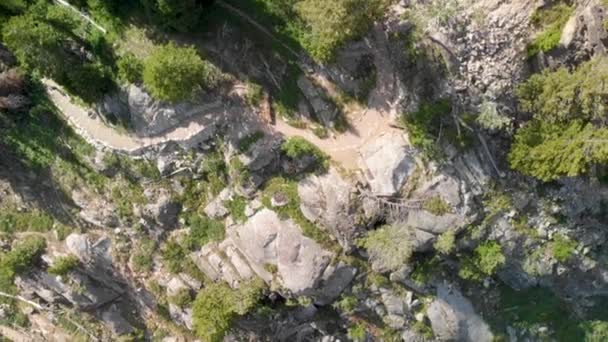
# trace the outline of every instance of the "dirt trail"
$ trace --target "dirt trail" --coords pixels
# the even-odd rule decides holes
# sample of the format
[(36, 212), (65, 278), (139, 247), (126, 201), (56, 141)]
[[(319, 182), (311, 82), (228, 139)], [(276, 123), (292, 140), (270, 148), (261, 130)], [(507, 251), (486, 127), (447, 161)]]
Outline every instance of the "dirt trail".
[[(88, 141), (115, 150), (131, 153), (135, 153), (148, 147), (172, 141), (177, 142), (186, 141), (202, 131), (210, 121), (210, 117), (221, 115), (228, 115), (228, 110), (221, 113), (209, 113), (192, 116), (176, 127), (160, 135), (153, 137), (139, 137), (132, 134), (124, 133), (106, 125), (102, 120), (95, 115), (89, 115), (90, 111), (77, 104), (73, 103), (70, 98), (57, 84), (50, 80), (43, 80), (50, 98), (67, 119), (70, 124)], [(322, 139), (313, 134), (310, 130), (292, 127), (282, 120), (278, 120), (274, 126), (268, 126), (269, 130), (277, 132), (287, 137), (301, 136), (316, 145), (333, 159), (347, 169), (358, 169), (358, 163), (359, 149), (369, 141), (385, 133), (398, 130), (390, 126), (390, 120), (387, 115), (373, 109), (362, 109), (350, 115), (348, 131), (342, 134), (336, 134), (326, 139)]]
[[(70, 97), (52, 80), (45, 79), (43, 82), (46, 86), (49, 97), (58, 109), (60, 109), (69, 122), (76, 130), (80, 134), (88, 141), (96, 144), (100, 144), (110, 149), (131, 153), (135, 153), (148, 147), (158, 145), (172, 141), (178, 142), (187, 140), (203, 131), (208, 124), (226, 113), (223, 109), (216, 112), (192, 116), (179, 125), (164, 133), (153, 137), (141, 137), (131, 134), (123, 133), (107, 125), (99, 118), (95, 115), (89, 115), (90, 111), (79, 105), (72, 102)], [(218, 106), (224, 108), (218, 102)]]

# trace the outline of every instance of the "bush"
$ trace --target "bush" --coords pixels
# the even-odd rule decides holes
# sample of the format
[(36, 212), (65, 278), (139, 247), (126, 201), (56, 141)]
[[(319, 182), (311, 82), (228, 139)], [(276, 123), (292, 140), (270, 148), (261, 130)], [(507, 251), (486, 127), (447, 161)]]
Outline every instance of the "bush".
[(391, 225), (382, 227), (368, 233), (367, 237), (362, 240), (362, 244), (367, 250), (373, 265), (380, 271), (395, 271), (408, 262), (413, 252), (412, 243), (412, 233), (410, 228), (397, 225)]
[(223, 222), (212, 219), (206, 216), (202, 216), (196, 213), (192, 213), (185, 217), (186, 225), (190, 228), (190, 232), (184, 240), (184, 245), (191, 250), (197, 250), (209, 242), (216, 241), (222, 241), (225, 236), (225, 226)]
[(54, 222), (53, 218), (46, 214), (37, 210), (25, 212), (20, 212), (16, 210), (7, 208), (3, 208), (0, 214), (0, 232), (12, 234), (16, 232), (48, 232), (53, 228)]
[(551, 250), (554, 258), (560, 262), (565, 262), (569, 260), (573, 255), (576, 248), (578, 244), (576, 241), (568, 239), (568, 238), (560, 234), (555, 235), (551, 244)]
[(496, 241), (489, 241), (482, 244), (476, 248), (473, 256), (464, 259), (459, 270), (459, 276), (464, 279), (480, 281), (485, 276), (490, 276), (494, 275), (498, 268), (504, 265), (506, 261), (506, 259), (502, 252), (501, 246)]
[(80, 264), (79, 259), (73, 255), (62, 257), (55, 259), (51, 267), (48, 268), (48, 273), (56, 275), (63, 276), (67, 274)]
[(145, 62), (143, 74), (143, 78), (144, 84), (153, 96), (160, 100), (171, 102), (176, 102), (191, 99), (194, 91), (202, 85), (210, 85), (211, 77), (211, 67), (206, 64), (198, 54), (194, 47), (178, 47), (175, 43), (170, 43), (156, 49), (152, 54)]
[(88, 63), (81, 65), (73, 66), (67, 70), (66, 75), (67, 75), (68, 83), (66, 86), (72, 93), (78, 96), (84, 101), (88, 103), (94, 103), (101, 99), (101, 98), (114, 87), (112, 80), (104, 66), (96, 63)]
[(186, 288), (182, 288), (174, 295), (169, 297), (168, 300), (169, 302), (174, 304), (181, 308), (187, 307), (189, 304), (193, 302), (193, 298), (190, 289)]
[(118, 71), (118, 76), (122, 82), (131, 83), (133, 84), (142, 81), (144, 65), (136, 56), (131, 53), (127, 53), (120, 58), (117, 63)]
[(226, 207), (236, 222), (241, 223), (247, 220), (247, 216), (245, 214), (247, 203), (246, 199), (239, 196), (225, 203)]
[(197, 335), (205, 341), (211, 342), (218, 341), (222, 341), (224, 336), (231, 326), (234, 319), (251, 311), (260, 301), (264, 293), (265, 284), (259, 278), (246, 283), (242, 283), (239, 288), (234, 290), (225, 284), (212, 284), (207, 286), (198, 293), (193, 305), (193, 318), (194, 330)]
[(186, 250), (174, 239), (169, 239), (165, 244), (161, 250), (161, 253), (165, 263), (164, 263), (170, 273), (175, 274), (182, 272), (184, 260), (189, 257)]
[(540, 52), (548, 52), (558, 46), (561, 39), (561, 35), (564, 27), (569, 19), (575, 8), (562, 3), (557, 3), (550, 7), (538, 10), (532, 17), (531, 20), (535, 26), (544, 28), (542, 32), (538, 34), (528, 47), (528, 54), (530, 57), (534, 56)]
[(575, 71), (571, 72), (562, 67), (554, 71), (546, 71), (542, 73), (533, 75), (516, 89), (516, 94), (524, 111), (532, 113), (537, 120), (552, 123), (569, 123), (575, 119), (579, 119), (586, 123), (592, 121), (605, 124), (608, 113), (608, 109), (605, 105), (605, 98), (608, 94), (608, 90), (604, 86), (608, 81), (608, 57), (597, 57), (580, 65)]
[(337, 307), (342, 311), (347, 314), (352, 314), (357, 307), (358, 303), (358, 299), (355, 297), (351, 295), (342, 295), (342, 297), (337, 303)]
[(366, 328), (364, 324), (360, 323), (358, 323), (354, 325), (349, 327), (347, 333), (348, 337), (353, 341), (358, 342), (363, 342), (366, 340), (367, 334)]
[(435, 249), (440, 253), (446, 255), (450, 254), (455, 248), (455, 234), (454, 230), (449, 230), (438, 236), (437, 240), (434, 245)]
[[(205, 1), (191, 0), (182, 0), (178, 1), (170, 0), (151, 0), (154, 2), (153, 9), (155, 10), (157, 19), (166, 29), (170, 29), (182, 32), (187, 32), (192, 30), (197, 27), (204, 11), (202, 4)], [(149, 0), (144, 3), (150, 4)]]
[(147, 272), (151, 270), (153, 266), (153, 255), (156, 248), (156, 244), (153, 240), (146, 237), (141, 240), (137, 245), (131, 257), (131, 262), (133, 266), (133, 271), (138, 272)]
[(434, 215), (438, 216), (442, 216), (451, 212), (452, 210), (451, 206), (444, 200), (439, 196), (437, 195), (425, 201), (423, 205), (423, 209), (429, 212)]
[(508, 156), (511, 167), (516, 170), (544, 181), (550, 181), (566, 176), (578, 176), (586, 173), (594, 163), (608, 163), (608, 148), (605, 142), (608, 138), (608, 128), (596, 128), (591, 125), (575, 121), (569, 124), (553, 124), (534, 120), (525, 126), (519, 129), (516, 134), (515, 139)]
[(407, 130), (409, 140), (412, 145), (420, 149), (426, 154), (431, 157), (437, 156), (438, 152), (436, 144), (437, 137), (439, 133), (442, 116), (447, 115), (451, 112), (451, 105), (449, 101), (445, 100), (441, 100), (431, 103), (423, 103), (418, 111), (402, 115), (402, 120)]
[(13, 282), (16, 275), (26, 271), (35, 263), (46, 248), (46, 244), (44, 239), (40, 237), (29, 236), (25, 238), (12, 248), (12, 250), (6, 253), (0, 255), (0, 289), (7, 291), (13, 289)]
[(251, 82), (247, 82), (246, 84), (247, 88), (247, 92), (245, 98), (250, 107), (258, 107), (261, 103), (263, 99), (264, 94), (263, 93), (263, 88), (259, 85), (255, 83)]
[[(376, 17), (382, 14), (382, 10), (386, 2), (382, 0), (337, 0), (333, 1), (319, 0), (303, 0), (296, 3), (295, 8), (297, 13), (303, 21), (304, 26), (299, 33), (299, 40), (316, 61), (327, 62), (332, 60), (337, 49), (347, 41), (355, 38), (367, 32)], [(291, 18), (287, 20), (294, 21)]]
[(291, 159), (296, 160), (309, 156), (314, 157), (316, 160), (320, 169), (323, 170), (327, 170), (329, 167), (329, 156), (328, 156), (316, 146), (305, 139), (298, 136), (291, 137), (282, 144), (281, 148), (284, 153)]
[(584, 342), (603, 342), (608, 341), (608, 322), (602, 321), (593, 321), (585, 324), (584, 325), (586, 331), (585, 336)]

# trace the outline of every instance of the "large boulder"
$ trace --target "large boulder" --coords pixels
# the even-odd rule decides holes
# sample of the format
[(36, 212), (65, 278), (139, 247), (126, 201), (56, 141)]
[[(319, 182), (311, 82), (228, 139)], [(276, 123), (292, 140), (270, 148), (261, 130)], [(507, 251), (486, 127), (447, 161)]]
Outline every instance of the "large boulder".
[(361, 167), (374, 195), (389, 196), (396, 195), (406, 182), (416, 167), (415, 150), (408, 145), (403, 136), (399, 133), (386, 133), (362, 148), (360, 152), (361, 156)]
[(436, 338), (441, 341), (485, 342), (493, 341), (493, 335), (489, 327), (485, 322), (475, 311), (470, 301), (461, 294), (458, 290), (447, 284), (442, 284), (437, 287), (437, 298), (430, 305), (427, 310), (427, 314), (431, 323)]
[(332, 302), (350, 282), (354, 276), (355, 270), (349, 266), (341, 264), (332, 265), (333, 253), (323, 249), (318, 243), (302, 234), (300, 227), (290, 220), (281, 220), (275, 212), (268, 209), (262, 209), (252, 216), (247, 222), (228, 231), (226, 240), (218, 244), (209, 244), (203, 247), (200, 252), (194, 253), (193, 258), (198, 267), (210, 278), (217, 281), (222, 280), (234, 287), (238, 287), (242, 281), (257, 276), (269, 283), (275, 282), (289, 295), (313, 297), (318, 305), (324, 305)]
[(135, 85), (130, 85), (114, 94), (109, 95), (104, 98), (103, 102), (98, 105), (98, 111), (106, 115), (116, 116), (130, 120), (135, 131), (140, 136), (151, 136), (158, 135), (181, 124), (186, 119), (196, 115), (201, 117), (196, 121), (209, 130), (208, 135), (212, 135), (216, 128), (215, 124), (222, 116), (222, 102), (218, 100), (213, 102), (203, 103), (182, 102), (174, 104), (162, 102), (155, 99), (142, 87)]
[(314, 112), (319, 121), (323, 123), (324, 126), (333, 127), (333, 123), (338, 113), (338, 110), (334, 104), (327, 100), (327, 96), (324, 96), (323, 92), (310, 80), (305, 76), (301, 76), (297, 81), (298, 86), (304, 95)]
[(318, 224), (332, 235), (337, 238), (340, 243), (343, 247), (348, 248), (352, 243), (357, 231), (356, 215), (357, 207), (355, 201), (354, 186), (342, 178), (338, 172), (332, 168), (328, 173), (321, 175), (312, 174), (298, 183), (298, 192), (300, 199), (300, 208), (304, 216), (310, 221)]

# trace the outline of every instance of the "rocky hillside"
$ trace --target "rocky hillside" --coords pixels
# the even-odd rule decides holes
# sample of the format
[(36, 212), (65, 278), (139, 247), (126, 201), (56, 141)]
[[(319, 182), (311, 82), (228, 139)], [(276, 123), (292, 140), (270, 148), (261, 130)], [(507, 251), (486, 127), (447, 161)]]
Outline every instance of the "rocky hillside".
[(40, 1), (12, 0), (0, 2), (0, 341), (359, 341), (608, 341), (608, 89), (608, 2), (604, 0), (295, 0), (137, 1), (98, 0)]

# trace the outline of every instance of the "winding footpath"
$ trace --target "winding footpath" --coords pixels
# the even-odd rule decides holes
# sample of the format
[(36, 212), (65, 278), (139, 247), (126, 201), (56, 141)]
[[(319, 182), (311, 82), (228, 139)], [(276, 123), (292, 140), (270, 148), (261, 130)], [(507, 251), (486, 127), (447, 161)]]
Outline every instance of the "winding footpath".
[[(70, 97), (54, 82), (50, 80), (44, 80), (49, 97), (55, 105), (63, 114), (71, 126), (86, 140), (93, 145), (133, 155), (138, 155), (148, 149), (170, 142), (186, 142), (202, 132), (212, 120), (222, 114), (226, 120), (239, 120), (239, 117), (227, 117), (229, 111), (225, 110), (218, 112), (208, 112), (193, 116), (185, 120), (179, 125), (159, 135), (152, 137), (141, 137), (128, 133), (124, 133), (107, 125), (96, 115), (91, 115), (92, 111), (72, 101)], [(349, 119), (350, 128), (347, 132), (325, 139), (321, 139), (308, 130), (293, 127), (281, 120), (277, 120), (276, 124), (266, 127), (269, 131), (279, 133), (287, 137), (301, 136), (317, 146), (334, 160), (347, 169), (358, 169), (359, 149), (378, 136), (398, 130), (390, 126), (390, 120), (387, 115), (372, 109), (366, 109), (352, 115)], [(256, 115), (246, 110), (242, 115)]]

